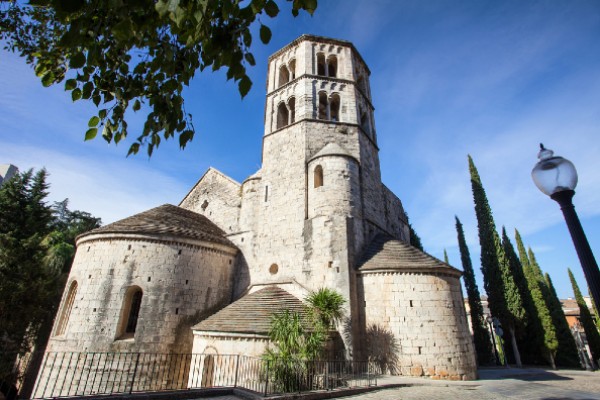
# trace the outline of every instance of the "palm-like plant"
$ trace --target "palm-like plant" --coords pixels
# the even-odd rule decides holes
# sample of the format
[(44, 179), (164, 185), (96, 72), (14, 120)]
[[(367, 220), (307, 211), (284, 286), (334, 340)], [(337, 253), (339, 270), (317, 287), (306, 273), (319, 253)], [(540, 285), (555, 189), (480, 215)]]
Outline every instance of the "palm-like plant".
[(327, 288), (323, 288), (310, 293), (306, 300), (310, 307), (311, 313), (315, 316), (318, 323), (320, 323), (325, 330), (329, 330), (333, 324), (341, 320), (343, 316), (343, 307), (346, 301), (342, 295), (334, 290)]

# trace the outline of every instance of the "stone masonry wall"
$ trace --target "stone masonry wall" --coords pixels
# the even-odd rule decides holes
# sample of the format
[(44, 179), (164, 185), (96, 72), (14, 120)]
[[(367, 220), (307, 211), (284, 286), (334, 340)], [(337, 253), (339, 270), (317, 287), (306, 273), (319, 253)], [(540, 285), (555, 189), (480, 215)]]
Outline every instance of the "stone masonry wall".
[(428, 376), (435, 379), (467, 380), (476, 378), (476, 366), (472, 338), (468, 328), (459, 278), (455, 276), (420, 273), (390, 272), (362, 273), (360, 286), (364, 299), (364, 312), (367, 346), (370, 358), (379, 362), (382, 369), (393, 373), (412, 376)]
[[(192, 347), (191, 326), (198, 321), (200, 315), (214, 307), (229, 302), (231, 296), (233, 261), (237, 251), (227, 246), (162, 238), (158, 241), (151, 237), (141, 237), (133, 235), (117, 237), (109, 234), (88, 237), (80, 242), (66, 288), (75, 280), (79, 286), (64, 335), (51, 337), (47, 351), (105, 351), (180, 352), (190, 352)], [(125, 293), (132, 286), (139, 286), (143, 292), (139, 316), (134, 338), (121, 340), (117, 336), (117, 328), (122, 311)]]
[(241, 199), (241, 185), (225, 175), (213, 168), (209, 168), (195, 186), (181, 202), (180, 207), (190, 210), (203, 215), (208, 218), (226, 233), (238, 232), (239, 222), (239, 214)]

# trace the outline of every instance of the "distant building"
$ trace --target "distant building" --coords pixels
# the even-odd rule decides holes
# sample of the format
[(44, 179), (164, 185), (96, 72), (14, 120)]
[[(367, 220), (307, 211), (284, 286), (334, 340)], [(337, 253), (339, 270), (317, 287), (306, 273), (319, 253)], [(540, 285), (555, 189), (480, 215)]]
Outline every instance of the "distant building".
[(2, 186), (3, 182), (7, 181), (9, 179), (17, 173), (18, 173), (18, 169), (15, 165), (9, 164), (0, 164), (0, 186)]
[[(561, 305), (566, 318), (570, 328), (577, 326), (579, 330), (582, 330), (580, 323), (580, 310), (576, 299), (570, 298), (565, 299), (560, 299)], [(592, 305), (591, 298), (587, 295), (584, 299), (589, 310), (592, 316), (592, 318), (597, 319), (598, 317), (594, 312)]]

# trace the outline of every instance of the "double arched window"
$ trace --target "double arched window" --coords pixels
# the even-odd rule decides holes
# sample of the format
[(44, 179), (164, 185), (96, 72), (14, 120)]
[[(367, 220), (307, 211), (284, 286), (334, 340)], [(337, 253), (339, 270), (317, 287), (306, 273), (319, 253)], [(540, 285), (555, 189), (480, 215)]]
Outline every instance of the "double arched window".
[(329, 55), (326, 60), (324, 53), (317, 53), (317, 75), (330, 77), (337, 78), (338, 64), (337, 57), (334, 55)]
[(143, 293), (141, 288), (137, 286), (133, 286), (127, 289), (123, 303), (120, 320), (118, 325), (117, 334), (117, 338), (120, 339), (133, 338), (136, 331), (141, 305)]
[(340, 97), (338, 93), (333, 93), (329, 98), (325, 92), (321, 91), (323, 92), (319, 92), (318, 99), (317, 118), (321, 120), (327, 120), (336, 122), (340, 122), (340, 105), (341, 101)]
[(63, 305), (63, 307), (56, 329), (55, 334), (56, 336), (63, 335), (66, 331), (66, 330), (77, 292), (78, 285), (76, 281), (73, 281), (70, 286), (68, 292), (66, 299)]
[(295, 70), (296, 64), (295, 59), (291, 59), (287, 64), (283, 64), (279, 69), (278, 87), (280, 87), (291, 81), (295, 79)]
[(286, 126), (295, 122), (295, 97), (291, 96), (287, 101), (287, 105), (283, 100), (277, 107), (276, 129), (280, 129)]

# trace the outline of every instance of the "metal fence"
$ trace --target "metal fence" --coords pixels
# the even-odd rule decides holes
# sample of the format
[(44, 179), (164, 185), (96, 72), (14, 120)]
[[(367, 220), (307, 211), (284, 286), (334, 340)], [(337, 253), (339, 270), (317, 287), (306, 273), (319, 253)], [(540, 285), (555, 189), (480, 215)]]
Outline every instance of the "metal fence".
[(366, 362), (334, 361), (297, 361), (265, 360), (241, 355), (183, 354), (96, 352), (49, 352), (45, 356), (32, 397), (37, 399), (63, 397), (189, 389), (193, 388), (234, 387), (244, 388), (264, 395), (319, 390), (328, 390), (344, 387), (361, 387), (377, 385), (377, 378), (373, 364)]

